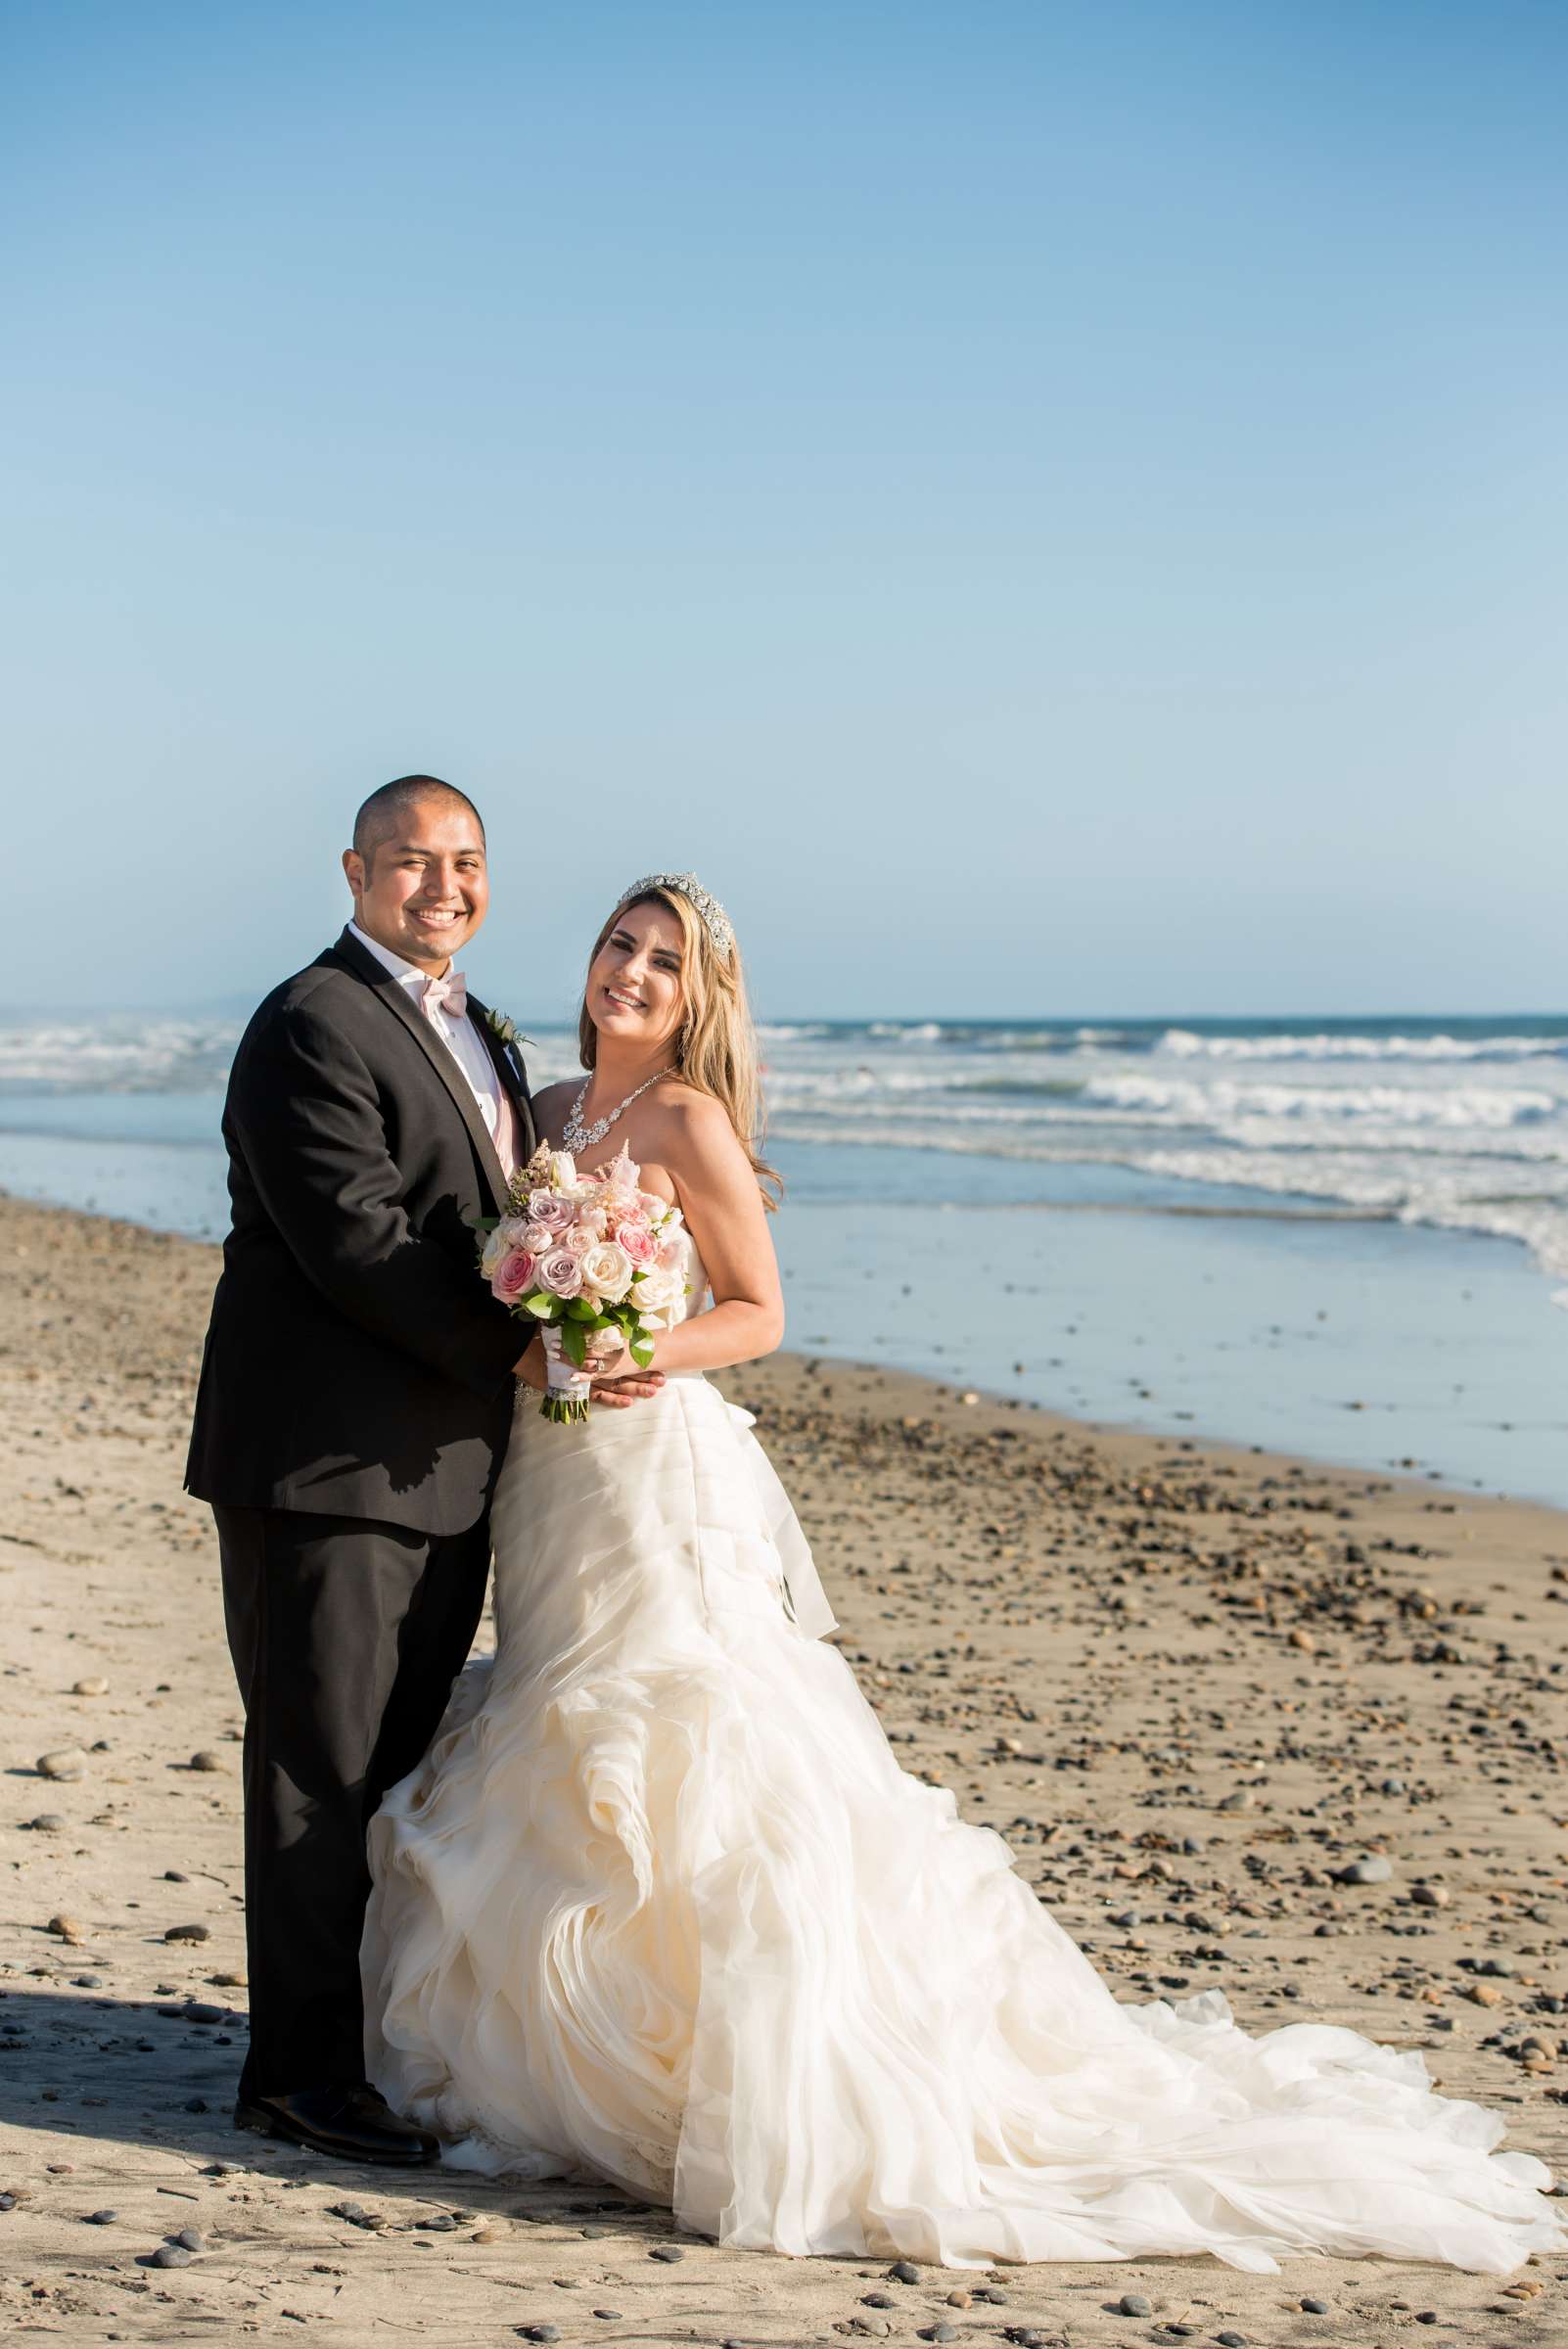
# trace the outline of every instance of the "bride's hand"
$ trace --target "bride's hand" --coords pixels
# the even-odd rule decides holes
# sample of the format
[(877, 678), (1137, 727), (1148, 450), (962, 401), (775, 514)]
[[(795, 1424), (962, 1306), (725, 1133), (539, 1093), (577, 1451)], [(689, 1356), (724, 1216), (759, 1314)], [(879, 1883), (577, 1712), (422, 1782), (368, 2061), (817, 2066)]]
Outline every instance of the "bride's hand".
[(613, 1332), (596, 1333), (588, 1341), (584, 1365), (596, 1382), (617, 1380), (627, 1375), (636, 1375), (637, 1368), (620, 1336)]
[(593, 1376), (592, 1400), (618, 1405), (658, 1394), (665, 1381), (658, 1371), (640, 1367), (615, 1331), (602, 1331), (589, 1338), (587, 1365)]
[(623, 1407), (637, 1401), (652, 1398), (660, 1392), (665, 1382), (663, 1375), (654, 1370), (642, 1370), (623, 1356), (629, 1366), (623, 1374), (606, 1376), (596, 1371), (591, 1390), (591, 1402), (617, 1407)]
[[(611, 1338), (611, 1351), (605, 1358), (590, 1352), (589, 1361), (593, 1374), (592, 1401), (619, 1408), (657, 1396), (665, 1382), (661, 1373), (640, 1370), (623, 1345)], [(546, 1364), (543, 1345), (535, 1333), (530, 1341), (514, 1371), (520, 1382), (541, 1393), (546, 1386)]]

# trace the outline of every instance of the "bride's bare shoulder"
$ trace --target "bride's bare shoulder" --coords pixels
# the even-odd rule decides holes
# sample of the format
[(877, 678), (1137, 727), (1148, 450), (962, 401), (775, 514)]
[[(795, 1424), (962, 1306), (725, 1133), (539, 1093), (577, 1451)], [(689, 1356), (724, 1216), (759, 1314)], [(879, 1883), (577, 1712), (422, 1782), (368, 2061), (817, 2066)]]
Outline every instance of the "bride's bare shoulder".
[(659, 1088), (660, 1156), (676, 1171), (699, 1164), (726, 1163), (741, 1150), (727, 1111), (719, 1100), (687, 1084), (675, 1082)]
[(541, 1129), (558, 1130), (564, 1122), (581, 1080), (567, 1079), (535, 1089), (530, 1097), (535, 1123)]

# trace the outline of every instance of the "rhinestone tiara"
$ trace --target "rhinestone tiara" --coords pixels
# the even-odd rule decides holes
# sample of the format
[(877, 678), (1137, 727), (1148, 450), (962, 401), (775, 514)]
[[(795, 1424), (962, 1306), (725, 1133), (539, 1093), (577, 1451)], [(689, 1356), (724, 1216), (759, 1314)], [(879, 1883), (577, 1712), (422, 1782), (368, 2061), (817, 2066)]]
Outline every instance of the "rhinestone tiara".
[(618, 902), (618, 911), (635, 898), (653, 890), (674, 891), (684, 897), (704, 922), (713, 945), (721, 958), (728, 960), (735, 937), (729, 919), (722, 906), (702, 886), (693, 872), (679, 873), (658, 873), (645, 876), (624, 891)]

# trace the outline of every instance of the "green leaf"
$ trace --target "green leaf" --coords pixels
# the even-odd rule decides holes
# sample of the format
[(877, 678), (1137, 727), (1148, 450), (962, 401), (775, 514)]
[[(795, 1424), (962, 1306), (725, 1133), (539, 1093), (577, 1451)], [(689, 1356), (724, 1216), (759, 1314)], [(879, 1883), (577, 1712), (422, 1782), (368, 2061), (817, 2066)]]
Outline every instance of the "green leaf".
[(562, 1350), (567, 1359), (579, 1369), (584, 1366), (586, 1350), (585, 1333), (580, 1323), (568, 1319), (561, 1324)]
[(549, 1292), (541, 1290), (530, 1294), (522, 1301), (525, 1310), (542, 1319), (549, 1320), (555, 1313), (561, 1300)]
[(566, 1317), (572, 1321), (593, 1323), (599, 1319), (597, 1309), (585, 1299), (579, 1297), (569, 1302), (566, 1307)]
[(655, 1349), (654, 1338), (649, 1334), (638, 1333), (629, 1338), (628, 1351), (639, 1368), (646, 1368), (653, 1359)]

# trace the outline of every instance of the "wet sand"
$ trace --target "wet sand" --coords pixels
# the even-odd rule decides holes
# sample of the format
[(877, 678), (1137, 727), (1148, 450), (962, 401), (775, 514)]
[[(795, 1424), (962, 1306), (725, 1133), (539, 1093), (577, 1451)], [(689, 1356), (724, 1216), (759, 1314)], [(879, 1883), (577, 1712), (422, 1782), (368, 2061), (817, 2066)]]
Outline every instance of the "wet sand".
[[(1568, 1515), (1206, 1443), (1098, 1430), (886, 1371), (783, 1356), (719, 1382), (749, 1407), (812, 1538), (848, 1653), (906, 1766), (954, 1787), (965, 1815), (1004, 1832), (1024, 1874), (1128, 1999), (1222, 1987), (1248, 2029), (1316, 2017), (1423, 2052), (1439, 2084), (1505, 2114), (1511, 2143), (1568, 2171)], [(179, 1486), (214, 1250), (137, 1227), (0, 1199), (0, 1379), (7, 1433), (0, 1541), (5, 1795), (0, 1829), (9, 1894), (0, 1922), (0, 2317), (26, 2332), (93, 2342), (411, 2334), (453, 2344), (509, 2338), (776, 2343), (879, 2337), (1096, 2344), (1243, 2336), (1252, 2343), (1560, 2342), (1568, 2256), (1538, 2261), (1502, 2282), (1425, 2266), (1304, 2260), (1263, 2279), (1201, 2260), (888, 2275), (887, 2264), (722, 2252), (612, 2191), (345, 2169), (234, 2133), (229, 2115), (245, 2022), (238, 1707), (227, 1661), (209, 1516)]]

